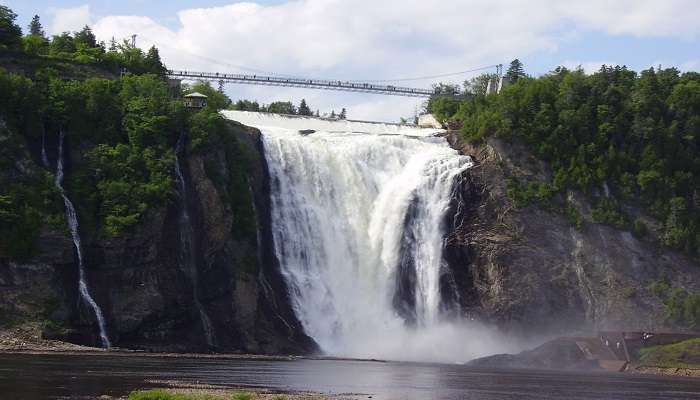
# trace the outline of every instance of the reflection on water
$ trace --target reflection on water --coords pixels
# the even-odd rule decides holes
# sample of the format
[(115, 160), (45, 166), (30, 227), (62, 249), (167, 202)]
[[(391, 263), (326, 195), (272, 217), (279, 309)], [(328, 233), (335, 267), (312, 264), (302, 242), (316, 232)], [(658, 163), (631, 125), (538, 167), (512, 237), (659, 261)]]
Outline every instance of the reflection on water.
[(479, 370), (457, 365), (423, 364), (336, 360), (300, 360), (286, 361), (219, 359), (171, 358), (113, 355), (6, 355), (0, 355), (0, 399), (92, 398), (105, 394), (113, 396), (123, 395), (134, 389), (147, 387), (145, 380), (175, 380), (241, 387), (262, 387), (294, 391), (312, 391), (330, 393), (364, 393), (376, 399), (406, 400), (443, 399), (449, 400), (542, 399), (590, 400), (595, 399), (700, 399), (700, 380), (671, 377), (645, 376), (617, 373), (596, 374), (590, 373), (580, 374), (546, 371)]

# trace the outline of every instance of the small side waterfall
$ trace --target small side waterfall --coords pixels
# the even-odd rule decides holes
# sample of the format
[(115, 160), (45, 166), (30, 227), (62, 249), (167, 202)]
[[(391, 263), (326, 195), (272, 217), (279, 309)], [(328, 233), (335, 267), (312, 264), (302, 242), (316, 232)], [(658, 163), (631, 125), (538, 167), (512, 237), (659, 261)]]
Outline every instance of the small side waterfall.
[[(57, 168), (55, 180), (55, 185), (59, 190), (64, 201), (66, 217), (78, 258), (79, 276), (79, 292), (81, 297), (85, 302), (94, 312), (98, 323), (100, 334), (101, 343), (104, 348), (110, 348), (111, 346), (106, 330), (106, 325), (104, 317), (100, 308), (91, 295), (87, 284), (82, 249), (81, 239), (79, 233), (79, 226), (76, 212), (62, 185), (64, 174), (64, 152), (63, 148), (64, 142), (64, 134), (61, 130), (59, 137)], [(48, 159), (46, 159), (44, 144), (42, 139), (42, 160), (48, 165)]]
[(198, 313), (202, 328), (206, 338), (207, 345), (211, 348), (215, 347), (215, 339), (212, 327), (211, 322), (202, 305), (199, 298), (199, 288), (194, 235), (188, 208), (188, 199), (187, 184), (181, 163), (180, 154), (184, 152), (185, 144), (185, 134), (181, 132), (176, 147), (175, 156), (176, 158), (175, 169), (180, 197), (179, 234), (180, 242), (179, 265), (183, 272), (189, 277), (193, 289), (193, 302)]
[(45, 132), (46, 131), (42, 132), (41, 155), (42, 163), (45, 168), (49, 168), (50, 166), (46, 150), (45, 136)]

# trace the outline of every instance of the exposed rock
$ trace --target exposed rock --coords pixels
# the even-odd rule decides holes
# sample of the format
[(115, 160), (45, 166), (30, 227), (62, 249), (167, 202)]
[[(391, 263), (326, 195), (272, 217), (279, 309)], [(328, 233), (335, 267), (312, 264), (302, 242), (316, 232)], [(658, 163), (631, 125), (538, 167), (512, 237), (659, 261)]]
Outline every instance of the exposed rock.
[(700, 267), (686, 256), (649, 242), (640, 241), (627, 232), (592, 222), (589, 205), (583, 195), (570, 192), (567, 200), (584, 216), (586, 222), (580, 231), (573, 227), (563, 215), (534, 206), (516, 209), (506, 194), (506, 178), (510, 176), (548, 179), (551, 175), (546, 165), (531, 156), (525, 147), (491, 138), (485, 144), (474, 146), (462, 141), (457, 132), (447, 134), (451, 146), (474, 158), (475, 166), (465, 173), (458, 212), (452, 222), (453, 231), (448, 238), (445, 253), (460, 288), (462, 308), (470, 315), (495, 323), (510, 333), (558, 335), (564, 333), (602, 329), (613, 330), (655, 330), (663, 327), (663, 306), (661, 300), (649, 291), (648, 284), (661, 277), (668, 277), (674, 286), (696, 291), (700, 282)]
[[(260, 132), (230, 122), (225, 132), (219, 132), (220, 139), (233, 140), (249, 157), (248, 178), (261, 237), (270, 237), (261, 247), (254, 233), (251, 238), (234, 237), (234, 226), (241, 222), (227, 201), (226, 189), (207, 175), (207, 165), (216, 169), (224, 182), (228, 182), (230, 166), (224, 146), (212, 146), (216, 151), (189, 155), (184, 172), (188, 175), (191, 211), (197, 252), (197, 283), (193, 282), (178, 266), (178, 210), (175, 204), (149, 210), (134, 229), (117, 238), (83, 237), (86, 255), (87, 280), (94, 298), (105, 314), (109, 335), (113, 345), (118, 347), (156, 351), (187, 352), (205, 351), (290, 354), (309, 353), (316, 350), (316, 345), (303, 331), (289, 305), (283, 280), (274, 256), (269, 229), (269, 190)], [(67, 232), (45, 231), (39, 240), (37, 256), (21, 262), (0, 258), (0, 328), (6, 328), (22, 321), (39, 321), (45, 337), (62, 339), (81, 344), (99, 345), (94, 316), (78, 299), (76, 259), (72, 242)], [(217, 341), (213, 348), (207, 344), (200, 319), (193, 303), (193, 284), (198, 284), (200, 301), (210, 319)]]
[(536, 348), (531, 350), (525, 351), (515, 355), (509, 354), (501, 354), (480, 358), (471, 361), (466, 365), (483, 368), (522, 368), (545, 369), (555, 369), (559, 370), (570, 369), (598, 369), (598, 363), (586, 359), (585, 355), (577, 345), (574, 339), (566, 338), (562, 338), (547, 342)]

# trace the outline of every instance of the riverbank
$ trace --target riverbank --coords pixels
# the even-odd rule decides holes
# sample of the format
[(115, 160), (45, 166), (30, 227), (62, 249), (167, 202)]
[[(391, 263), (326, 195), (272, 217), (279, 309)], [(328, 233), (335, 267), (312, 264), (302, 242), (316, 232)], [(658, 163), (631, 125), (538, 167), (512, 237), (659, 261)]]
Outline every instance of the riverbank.
[(698, 368), (680, 367), (673, 367), (651, 366), (641, 365), (643, 366), (633, 366), (627, 369), (626, 372), (638, 374), (660, 375), (671, 376), (689, 377), (700, 378), (700, 365)]
[[(162, 390), (187, 397), (174, 398), (178, 400), (215, 400), (222, 397), (227, 400), (364, 399), (421, 400), (429, 399), (450, 400), (469, 398), (484, 400), (539, 400), (545, 398), (592, 400), (611, 398), (622, 400), (649, 400), (663, 398), (667, 400), (700, 399), (700, 380), (696, 378), (596, 372), (498, 369), (475, 369), (465, 365), (316, 359), (284, 360), (264, 360), (193, 358), (167, 358), (132, 356), (115, 356), (109, 353), (68, 355), (55, 352), (49, 355), (0, 354), (0, 392), (5, 399), (48, 400), (86, 399), (125, 400), (135, 391)], [(131, 400), (151, 400), (142, 397)], [(167, 397), (158, 400), (172, 400)]]
[[(384, 362), (384, 360), (367, 359), (365, 360), (318, 356), (268, 355), (241, 353), (184, 353), (150, 352), (119, 348), (105, 349), (79, 345), (62, 341), (41, 338), (41, 326), (37, 323), (28, 323), (11, 328), (0, 330), (0, 354), (54, 355), (73, 356), (108, 355), (112, 357), (164, 358), (183, 359), (242, 360), (286, 361), (299, 360), (338, 360)], [(622, 372), (633, 374), (677, 376), (700, 378), (700, 364), (695, 364), (700, 344), (700, 338), (668, 345), (649, 347), (644, 351), (642, 359), (626, 366)], [(516, 360), (526, 354), (533, 353), (538, 361), (544, 358), (552, 358), (548, 362), (529, 362), (514, 363), (510, 360), (498, 355), (472, 361), (471, 366), (527, 368), (550, 368), (555, 365), (559, 368), (564, 368), (573, 362), (569, 359), (562, 360), (562, 344), (567, 344), (566, 340), (558, 340), (549, 342), (532, 352), (526, 352), (514, 358)], [(189, 383), (167, 381), (174, 386), (162, 386), (169, 389), (225, 390), (220, 388), (210, 387), (194, 387)], [(158, 382), (149, 382), (149, 387), (156, 385), (160, 386)], [(311, 399), (321, 399), (324, 397), (304, 397)], [(552, 353), (544, 357), (542, 353)], [(551, 351), (552, 346), (557, 351)], [(227, 391), (224, 395), (230, 395)]]
[[(164, 382), (168, 385), (159, 389), (138, 390), (131, 392), (127, 397), (111, 398), (117, 400), (239, 400), (355, 400), (372, 396), (357, 394), (326, 394), (311, 392), (290, 392), (261, 389), (254, 389), (246, 388), (236, 389), (220, 387), (214, 385), (192, 384), (186, 384), (179, 382)], [(104, 395), (102, 400), (108, 400)]]
[(0, 352), (6, 353), (19, 352), (86, 352), (103, 352), (104, 350), (92, 347), (79, 345), (63, 341), (44, 339), (42, 336), (42, 327), (40, 322), (28, 322), (4, 329), (0, 329)]

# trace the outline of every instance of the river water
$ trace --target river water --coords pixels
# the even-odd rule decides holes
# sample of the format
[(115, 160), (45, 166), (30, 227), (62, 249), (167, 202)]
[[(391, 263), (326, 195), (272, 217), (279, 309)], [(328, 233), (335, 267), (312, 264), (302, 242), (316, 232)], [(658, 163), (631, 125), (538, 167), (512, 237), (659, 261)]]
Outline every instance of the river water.
[(424, 400), (561, 399), (577, 400), (610, 399), (700, 399), (700, 380), (690, 378), (647, 376), (621, 373), (582, 373), (523, 370), (491, 370), (475, 369), (460, 365), (340, 360), (326, 360), (304, 359), (279, 361), (210, 358), (178, 358), (120, 355), (44, 355), (0, 354), (0, 398), (16, 400), (25, 399), (80, 399), (95, 398), (101, 395), (122, 396), (134, 389), (152, 386), (145, 380), (176, 380), (181, 382), (255, 388), (268, 388), (287, 391), (311, 391), (336, 394), (349, 393), (358, 394), (357, 398), (368, 398), (390, 400)]

